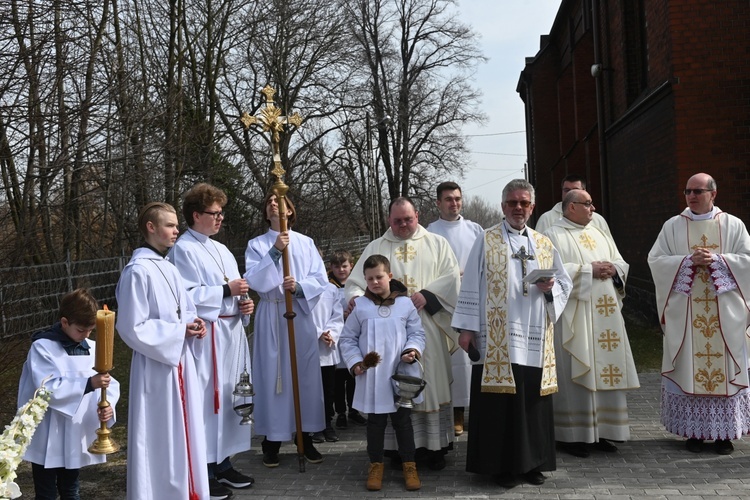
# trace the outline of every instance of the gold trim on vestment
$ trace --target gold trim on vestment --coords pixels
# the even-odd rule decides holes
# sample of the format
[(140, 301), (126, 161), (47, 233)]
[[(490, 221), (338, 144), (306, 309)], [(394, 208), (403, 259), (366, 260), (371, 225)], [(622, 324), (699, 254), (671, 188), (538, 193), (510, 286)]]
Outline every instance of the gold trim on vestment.
[[(516, 386), (511, 367), (507, 326), (508, 272), (508, 246), (503, 234), (503, 223), (485, 231), (484, 239), (486, 290), (486, 299), (485, 310), (487, 330), (485, 356), (481, 382), (481, 391), (489, 393), (516, 394)], [(545, 332), (542, 381), (540, 391), (541, 396), (552, 394), (557, 391), (557, 385), (553, 338), (553, 322), (547, 321)], [(540, 268), (551, 268), (553, 261), (553, 248), (550, 240), (541, 234), (532, 231), (536, 247), (536, 258)]]

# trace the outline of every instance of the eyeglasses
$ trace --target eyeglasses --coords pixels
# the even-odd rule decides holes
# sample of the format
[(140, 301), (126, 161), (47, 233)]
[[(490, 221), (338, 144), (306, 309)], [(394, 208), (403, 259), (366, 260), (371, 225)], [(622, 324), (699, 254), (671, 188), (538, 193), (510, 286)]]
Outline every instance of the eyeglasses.
[(592, 201), (580, 202), (576, 201), (572, 201), (571, 203), (583, 205), (587, 208), (589, 208), (593, 206), (593, 202)]
[(513, 207), (519, 206), (523, 208), (527, 208), (531, 206), (531, 201), (527, 200), (507, 200), (503, 202), (508, 206), (512, 208)]
[(225, 216), (225, 212), (223, 211), (211, 212), (213, 211), (202, 211), (202, 213), (210, 215), (216, 220)]
[(714, 190), (708, 189), (685, 189), (683, 193), (687, 196), (691, 194), (700, 195), (704, 193), (705, 192), (710, 192)]

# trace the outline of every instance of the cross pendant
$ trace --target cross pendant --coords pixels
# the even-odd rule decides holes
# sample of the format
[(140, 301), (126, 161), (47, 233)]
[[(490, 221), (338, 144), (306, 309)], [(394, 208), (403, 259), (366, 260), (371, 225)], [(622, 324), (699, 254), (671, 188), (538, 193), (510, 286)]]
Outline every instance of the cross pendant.
[(225, 282), (225, 283), (229, 283), (229, 279), (225, 274), (223, 278)]
[[(526, 251), (525, 246), (522, 245), (519, 250), (511, 255), (512, 258), (518, 259), (521, 261), (522, 271), (522, 278), (525, 278), (527, 273), (527, 261), (531, 260), (535, 260), (534, 255), (528, 254)], [(523, 295), (526, 296), (528, 295), (528, 283), (523, 282)]]
[(179, 304), (178, 305), (177, 310), (176, 310), (178, 317), (178, 319), (181, 319), (181, 308)]

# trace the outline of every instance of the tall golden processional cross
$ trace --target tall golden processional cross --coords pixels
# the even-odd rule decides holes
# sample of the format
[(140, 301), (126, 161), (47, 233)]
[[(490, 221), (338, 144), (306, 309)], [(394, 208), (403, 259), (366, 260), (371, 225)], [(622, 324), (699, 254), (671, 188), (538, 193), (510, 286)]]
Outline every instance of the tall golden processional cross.
[[(282, 165), (280, 150), (280, 139), (286, 125), (300, 126), (302, 122), (302, 117), (296, 113), (288, 117), (282, 115), (281, 109), (277, 107), (274, 102), (275, 89), (267, 85), (261, 91), (266, 97), (265, 107), (261, 110), (259, 116), (253, 116), (246, 112), (242, 113), (240, 119), (246, 130), (255, 124), (261, 125), (263, 133), (270, 131), (273, 156), (273, 167), (271, 173), (276, 179), (270, 190), (276, 195), (279, 212), (280, 232), (287, 232), (287, 213), (286, 196), (288, 188), (283, 179), (285, 171)], [(305, 464), (301, 412), (294, 326), (294, 317), (292, 292), (285, 289), (285, 315), (289, 338), (290, 359), (295, 415), (297, 448), (300, 472), (305, 472)], [(288, 250), (288, 246), (282, 250), (283, 277), (290, 276), (290, 268)]]

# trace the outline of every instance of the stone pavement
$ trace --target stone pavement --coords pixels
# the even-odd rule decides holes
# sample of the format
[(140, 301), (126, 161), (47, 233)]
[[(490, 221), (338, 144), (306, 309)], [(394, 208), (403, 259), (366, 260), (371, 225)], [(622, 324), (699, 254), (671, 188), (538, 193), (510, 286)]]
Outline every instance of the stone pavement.
[(659, 422), (659, 373), (647, 373), (640, 376), (641, 388), (630, 392), (628, 398), (631, 423), (631, 441), (618, 445), (619, 451), (611, 454), (595, 451), (586, 460), (558, 452), (556, 472), (545, 473), (549, 478), (542, 487), (522, 483), (511, 489), (500, 488), (487, 477), (464, 472), (467, 435), (460, 436), (447, 457), (448, 465), (442, 472), (419, 468), (422, 490), (408, 493), (404, 488), (401, 472), (390, 469), (387, 461), (382, 491), (369, 493), (365, 488), (368, 461), (366, 453), (365, 427), (350, 425), (349, 429), (339, 431), (340, 442), (315, 445), (325, 458), (324, 462), (317, 465), (306, 463), (304, 472), (300, 474), (295, 447), (289, 442), (282, 446), (280, 467), (270, 469), (263, 466), (259, 438), (253, 439), (253, 451), (235, 457), (234, 462), (237, 468), (255, 477), (257, 484), (246, 490), (235, 490), (234, 499), (283, 498), (293, 499), (312, 498), (453, 498), (470, 499), (493, 498), (586, 499), (615, 500), (649, 498), (662, 499), (703, 500), (711, 498), (731, 499), (750, 498), (750, 440), (735, 440), (735, 452), (729, 456), (717, 456), (709, 445), (702, 454), (692, 454), (685, 449), (684, 440), (666, 432)]

